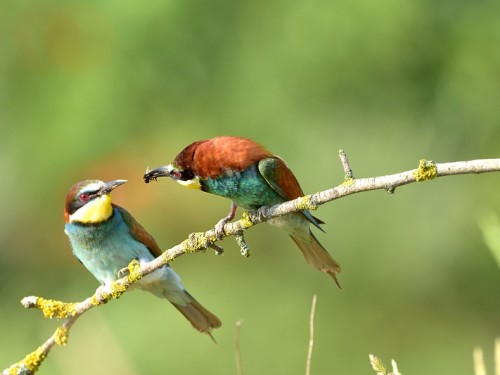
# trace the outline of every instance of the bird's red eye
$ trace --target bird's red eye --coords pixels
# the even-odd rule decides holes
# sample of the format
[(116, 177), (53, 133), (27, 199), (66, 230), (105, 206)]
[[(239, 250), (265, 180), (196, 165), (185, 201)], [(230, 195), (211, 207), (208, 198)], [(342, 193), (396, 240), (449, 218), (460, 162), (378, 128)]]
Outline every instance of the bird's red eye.
[(83, 194), (80, 194), (79, 198), (80, 200), (85, 202), (86, 201), (89, 199), (89, 194), (85, 193), (81, 193)]

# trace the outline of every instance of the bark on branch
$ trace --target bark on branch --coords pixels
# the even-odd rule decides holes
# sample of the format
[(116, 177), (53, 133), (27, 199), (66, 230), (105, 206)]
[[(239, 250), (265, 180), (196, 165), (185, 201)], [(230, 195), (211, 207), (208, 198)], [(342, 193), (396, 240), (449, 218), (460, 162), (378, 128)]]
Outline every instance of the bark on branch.
[[(273, 218), (293, 212), (305, 210), (314, 210), (323, 204), (355, 193), (383, 189), (392, 194), (397, 187), (415, 182), (430, 180), (439, 177), (464, 174), (474, 174), (500, 171), (500, 159), (489, 159), (441, 163), (425, 160), (420, 161), (418, 168), (391, 175), (359, 179), (355, 178), (346, 155), (342, 149), (339, 154), (345, 175), (344, 182), (333, 188), (270, 207), (264, 207), (254, 212), (245, 212), (240, 220), (232, 223), (227, 223), (224, 227), (225, 233), (224, 237), (235, 236), (237, 242), (241, 249), (242, 255), (248, 256), (248, 248), (243, 236), (244, 231), (255, 225)], [(24, 298), (21, 302), (25, 308), (39, 308), (46, 318), (66, 319), (45, 342), (23, 359), (2, 371), (1, 375), (20, 374), (26, 375), (35, 373), (54, 345), (64, 346), (67, 342), (69, 331), (77, 319), (87, 311), (110, 300), (119, 298), (131, 285), (142, 277), (154, 271), (183, 254), (201, 251), (211, 248), (218, 254), (224, 250), (216, 243), (218, 239), (214, 228), (205, 232), (198, 232), (190, 234), (183, 242), (167, 250), (160, 256), (147, 264), (141, 265), (134, 260), (128, 267), (128, 275), (119, 279), (107, 287), (103, 286), (98, 287), (94, 294), (83, 301), (75, 303), (68, 303), (32, 296)]]

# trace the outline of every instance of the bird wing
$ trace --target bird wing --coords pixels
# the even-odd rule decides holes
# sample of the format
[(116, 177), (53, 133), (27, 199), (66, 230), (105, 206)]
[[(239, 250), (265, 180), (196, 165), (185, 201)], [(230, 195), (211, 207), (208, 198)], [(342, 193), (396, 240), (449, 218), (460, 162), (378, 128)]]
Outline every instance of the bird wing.
[(260, 173), (271, 187), (280, 195), (287, 200), (291, 200), (299, 197), (303, 195), (303, 192), (295, 176), (282, 159), (278, 157), (269, 157), (271, 158), (266, 158), (259, 161), (258, 168)]
[(160, 256), (163, 252), (152, 235), (147, 232), (135, 219), (129, 212), (120, 206), (114, 205), (114, 206), (120, 213), (123, 219), (127, 225), (129, 229), (131, 235), (139, 242), (145, 245), (154, 257)]
[[(258, 168), (261, 175), (272, 188), (287, 201), (300, 197), (304, 195), (303, 191), (292, 171), (289, 169), (284, 160), (276, 156), (272, 157), (259, 160)], [(319, 225), (325, 223), (313, 216), (309, 211), (304, 210), (302, 213), (311, 223), (321, 230), (323, 230)]]

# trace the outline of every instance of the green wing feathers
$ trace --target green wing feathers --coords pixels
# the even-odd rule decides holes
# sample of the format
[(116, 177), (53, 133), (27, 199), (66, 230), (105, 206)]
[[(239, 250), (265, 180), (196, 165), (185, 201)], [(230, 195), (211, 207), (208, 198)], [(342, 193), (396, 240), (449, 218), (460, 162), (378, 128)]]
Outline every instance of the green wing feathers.
[(269, 157), (261, 160), (258, 165), (259, 172), (273, 189), (286, 200), (291, 200), (299, 197), (303, 195), (303, 192), (296, 178), (293, 173), (282, 159), (278, 157)]
[[(278, 157), (269, 157), (271, 158), (262, 159), (258, 165), (259, 172), (269, 185), (280, 195), (287, 201), (295, 199), (304, 195), (303, 191), (293, 173), (282, 159)], [(325, 223), (314, 216), (308, 211), (302, 211), (302, 213), (307, 219), (311, 223), (321, 230), (324, 231), (319, 225)]]

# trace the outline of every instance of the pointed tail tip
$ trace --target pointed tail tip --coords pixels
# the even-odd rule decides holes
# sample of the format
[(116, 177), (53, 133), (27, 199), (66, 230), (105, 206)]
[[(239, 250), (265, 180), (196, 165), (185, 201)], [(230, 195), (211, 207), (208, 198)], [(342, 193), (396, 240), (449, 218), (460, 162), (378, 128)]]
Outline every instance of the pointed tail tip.
[(218, 343), (212, 334), (212, 330), (217, 328), (221, 327), (222, 324), (220, 320), (212, 314), (213, 316), (216, 320), (214, 320), (212, 319), (206, 329), (201, 330), (197, 327), (193, 325), (194, 328), (198, 330), (202, 333), (207, 334), (215, 344), (219, 344)]
[(214, 344), (218, 345), (218, 343), (215, 339), (210, 331), (206, 331), (208, 332), (203, 332), (205, 333), (209, 336), (214, 343)]
[(192, 326), (200, 333), (208, 335), (213, 342), (214, 344), (218, 345), (218, 343), (214, 337), (212, 333), (212, 330), (220, 327), (222, 322), (218, 321), (214, 324), (213, 323), (213, 322), (203, 327), (196, 325), (191, 321)]
[(338, 265), (335, 267), (323, 268), (319, 269), (324, 273), (328, 274), (334, 281), (340, 290), (342, 290), (342, 287), (338, 279), (337, 274), (339, 274), (341, 271), (340, 266)]
[(185, 305), (180, 305), (171, 301), (174, 306), (178, 309), (197, 331), (208, 334), (213, 341), (217, 343), (211, 333), (212, 329), (219, 328), (222, 324), (220, 319), (204, 307), (186, 291), (183, 290), (184, 296), (187, 300)]
[(339, 289), (342, 290), (342, 287), (336, 275), (337, 272), (330, 272), (332, 271), (328, 272), (328, 273), (334, 280)]
[(341, 291), (343, 289), (337, 276), (341, 271), (340, 267), (337, 263), (333, 268), (330, 264), (327, 269), (326, 267), (322, 268), (317, 267), (317, 269), (326, 274), (330, 276)]

